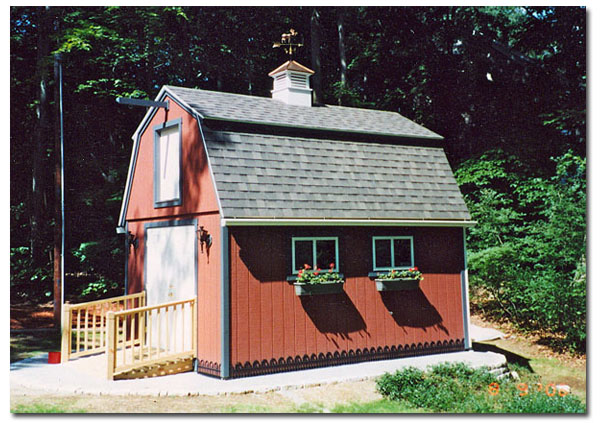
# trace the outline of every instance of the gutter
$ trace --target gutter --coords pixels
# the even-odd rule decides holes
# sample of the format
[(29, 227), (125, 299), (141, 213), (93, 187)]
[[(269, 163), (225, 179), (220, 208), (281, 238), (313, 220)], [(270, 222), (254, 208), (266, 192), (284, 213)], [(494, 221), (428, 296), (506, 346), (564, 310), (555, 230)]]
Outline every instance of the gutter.
[(401, 220), (399, 219), (341, 219), (319, 218), (226, 218), (222, 219), (222, 226), (278, 226), (282, 225), (287, 226), (400, 226), (443, 227), (471, 227), (476, 225), (477, 221), (467, 220), (436, 220), (414, 219)]

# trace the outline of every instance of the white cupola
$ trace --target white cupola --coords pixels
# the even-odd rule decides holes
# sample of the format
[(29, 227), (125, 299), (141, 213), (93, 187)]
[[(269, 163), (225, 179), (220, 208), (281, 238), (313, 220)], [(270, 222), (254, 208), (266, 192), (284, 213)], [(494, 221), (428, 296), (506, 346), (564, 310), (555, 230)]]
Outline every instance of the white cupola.
[(309, 77), (315, 72), (293, 60), (289, 60), (268, 74), (273, 78), (273, 83), (272, 98), (287, 104), (310, 107), (312, 106), (312, 90), (309, 83)]

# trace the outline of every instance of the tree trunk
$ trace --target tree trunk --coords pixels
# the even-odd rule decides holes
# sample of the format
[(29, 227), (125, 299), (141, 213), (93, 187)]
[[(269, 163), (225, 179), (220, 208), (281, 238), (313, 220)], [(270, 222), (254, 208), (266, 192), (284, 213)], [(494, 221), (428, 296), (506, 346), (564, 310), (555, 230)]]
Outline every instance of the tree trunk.
[[(347, 75), (347, 65), (345, 48), (344, 35), (344, 17), (345, 11), (343, 7), (338, 8), (337, 21), (338, 38), (339, 46), (340, 72), (340, 80), (342, 87), (340, 88), (345, 89), (346, 85)], [(342, 106), (342, 99), (341, 94), (338, 98), (338, 104)]]
[(311, 39), (311, 58), (312, 70), (316, 73), (312, 76), (313, 88), (313, 104), (323, 104), (322, 89), (321, 67), (320, 52), (320, 46), (321, 42), (320, 37), (320, 15), (316, 7), (312, 8), (310, 21)]
[(32, 211), (30, 215), (30, 243), (33, 262), (36, 267), (42, 266), (45, 260), (43, 252), (44, 248), (42, 229), (45, 212), (45, 166), (44, 159), (48, 138), (52, 136), (48, 93), (49, 67), (49, 56), (50, 48), (49, 43), (52, 23), (50, 7), (39, 8), (39, 30), (37, 48), (36, 80), (39, 84), (38, 95), (37, 115), (38, 119), (34, 134), (34, 139), (32, 163), (32, 178), (31, 197)]

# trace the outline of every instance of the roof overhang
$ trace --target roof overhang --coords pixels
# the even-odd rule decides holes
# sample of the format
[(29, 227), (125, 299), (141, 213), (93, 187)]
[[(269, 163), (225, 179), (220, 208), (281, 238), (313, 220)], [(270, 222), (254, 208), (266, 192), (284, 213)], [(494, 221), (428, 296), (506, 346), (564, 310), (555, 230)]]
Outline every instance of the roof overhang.
[(221, 220), (221, 226), (386, 226), (409, 227), (471, 227), (476, 225), (477, 221), (467, 220), (459, 220), (399, 219), (338, 219), (296, 218), (225, 218)]
[(293, 60), (284, 63), (269, 73), (268, 76), (272, 77), (279, 73), (286, 71), (294, 71), (309, 74), (311, 75), (315, 73), (314, 71), (299, 63)]

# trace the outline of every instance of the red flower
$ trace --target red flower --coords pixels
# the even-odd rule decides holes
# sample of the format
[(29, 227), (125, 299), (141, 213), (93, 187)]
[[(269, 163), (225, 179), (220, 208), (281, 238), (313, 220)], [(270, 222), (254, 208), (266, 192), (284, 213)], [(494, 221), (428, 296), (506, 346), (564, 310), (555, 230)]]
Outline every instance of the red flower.
[(330, 268), (331, 269), (335, 268), (335, 263), (332, 262), (332, 264), (331, 262), (329, 266)]
[(418, 271), (418, 269), (419, 268), (415, 267), (411, 270), (416, 271)]
[(305, 263), (304, 265), (304, 269), (306, 269), (307, 270), (311, 268), (311, 266)]

